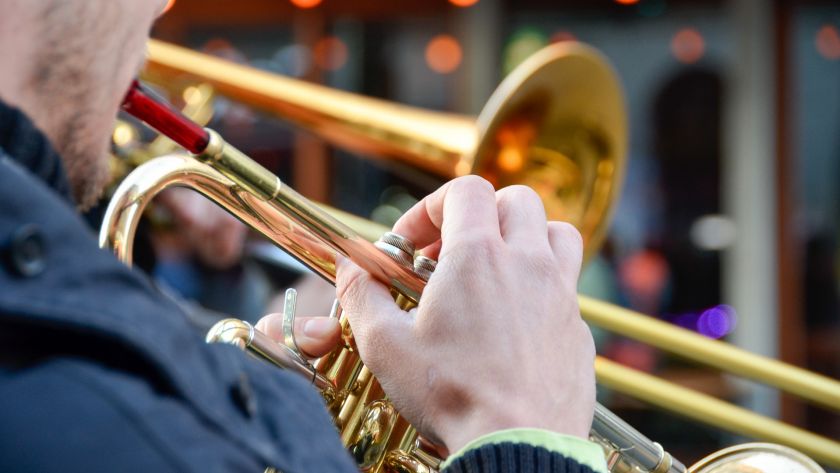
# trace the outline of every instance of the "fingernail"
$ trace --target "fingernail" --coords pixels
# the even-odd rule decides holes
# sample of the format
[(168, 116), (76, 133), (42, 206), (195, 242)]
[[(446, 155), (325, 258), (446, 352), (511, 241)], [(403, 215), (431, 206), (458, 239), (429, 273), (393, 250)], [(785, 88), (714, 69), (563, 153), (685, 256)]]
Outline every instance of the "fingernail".
[(303, 334), (309, 337), (316, 338), (323, 337), (330, 334), (330, 333), (334, 328), (335, 320), (325, 317), (318, 317), (306, 321), (303, 327)]

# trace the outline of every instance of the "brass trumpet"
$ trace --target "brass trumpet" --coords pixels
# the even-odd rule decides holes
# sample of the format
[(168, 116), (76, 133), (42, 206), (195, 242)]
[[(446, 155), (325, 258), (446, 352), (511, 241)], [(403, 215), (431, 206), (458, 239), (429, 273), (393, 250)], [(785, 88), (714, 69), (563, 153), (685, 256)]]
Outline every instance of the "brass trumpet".
[[(184, 146), (200, 158), (168, 157), (152, 161), (137, 170), (120, 186), (109, 208), (100, 239), (101, 244), (113, 246), (124, 259), (130, 254), (133, 230), (145, 204), (157, 192), (170, 185), (185, 185), (193, 187), (229, 210), (329, 280), (334, 278), (334, 261), (337, 254), (349, 257), (395, 291), (406, 306), (416, 303), (424, 285), (423, 278), (410, 266), (412, 255), (395, 251), (385, 253), (284, 185), (274, 176), (224, 142), (218, 135), (191, 124), (156, 105), (138, 89), (128, 96), (127, 109)], [(345, 344), (312, 367), (297, 356), (293, 349), (273, 343), (244, 323), (229, 320), (214, 331), (213, 337), (252, 349), (275, 362), (307, 374), (322, 391), (342, 432), (342, 437), (364, 469), (376, 471), (428, 471), (436, 468), (435, 450), (395, 413), (375, 381), (356, 355), (346, 319), (340, 318), (345, 331)], [(683, 471), (684, 467), (661, 448), (599, 406), (591, 437), (605, 446), (612, 471)], [(807, 471), (820, 471), (817, 465), (780, 447), (742, 447), (734, 451), (718, 453), (706, 466), (717, 468), (723, 463), (729, 465), (753, 455), (775, 455), (793, 459)], [(817, 451), (826, 462), (837, 462), (830, 454), (836, 443), (824, 444)], [(611, 367), (606, 360), (600, 360), (600, 375)], [(506, 81), (500, 89), (511, 93)], [(544, 54), (536, 60), (545, 61), (548, 56)], [(384, 247), (401, 246), (382, 242)], [(564, 50), (562, 54), (581, 52)]]

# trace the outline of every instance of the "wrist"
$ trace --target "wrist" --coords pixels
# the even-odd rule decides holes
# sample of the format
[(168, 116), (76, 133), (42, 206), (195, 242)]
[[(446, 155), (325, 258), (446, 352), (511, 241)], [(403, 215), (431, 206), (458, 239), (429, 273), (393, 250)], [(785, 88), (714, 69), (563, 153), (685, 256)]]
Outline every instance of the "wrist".
[(500, 400), (492, 404), (492, 408), (473, 410), (469, 413), (462, 415), (453, 415), (444, 421), (437, 424), (441, 427), (436, 430), (440, 439), (450, 452), (455, 452), (476, 439), (496, 432), (513, 429), (536, 429), (588, 440), (592, 416), (585, 418), (580, 413), (585, 412), (583, 408), (557, 415), (553, 415), (532, 405), (520, 407), (513, 406), (509, 401)]

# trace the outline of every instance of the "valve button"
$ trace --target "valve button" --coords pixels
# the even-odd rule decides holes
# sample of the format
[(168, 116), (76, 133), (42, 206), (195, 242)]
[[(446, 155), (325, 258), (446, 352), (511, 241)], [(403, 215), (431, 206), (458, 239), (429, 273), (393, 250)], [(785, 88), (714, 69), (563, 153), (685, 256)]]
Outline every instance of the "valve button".
[(290, 288), (285, 291), (283, 314), (283, 327), (284, 345), (298, 355), (302, 357), (295, 340), (294, 331), (294, 325), (296, 309), (296, 302), (297, 290)]
[(379, 241), (388, 244), (397, 248), (412, 256), (412, 258), (416, 250), (414, 243), (410, 240), (400, 235), (393, 232), (387, 232), (380, 237)]
[(437, 261), (427, 257), (421, 255), (414, 259), (414, 270), (424, 281), (428, 281), (434, 271), (436, 267)]

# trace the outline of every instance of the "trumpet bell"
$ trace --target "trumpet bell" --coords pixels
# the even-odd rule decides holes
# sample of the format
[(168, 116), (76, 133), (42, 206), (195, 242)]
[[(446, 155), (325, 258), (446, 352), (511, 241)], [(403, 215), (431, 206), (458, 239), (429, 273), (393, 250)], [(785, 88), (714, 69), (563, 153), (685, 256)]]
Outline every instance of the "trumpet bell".
[(826, 473), (823, 469), (815, 462), (803, 454), (790, 448), (779, 445), (766, 443), (747, 443), (723, 449), (708, 456), (689, 468), (689, 473)]
[(609, 224), (613, 203), (617, 201), (624, 174), (627, 136), (625, 112), (621, 89), (617, 76), (600, 53), (579, 43), (560, 43), (544, 48), (521, 64), (501, 83), (477, 119), (478, 141), (473, 155), (466, 158), (456, 167), (456, 175), (463, 175), (469, 161), (469, 173), (481, 175), (499, 188), (515, 184), (528, 185), (540, 195), (549, 219), (574, 223), (583, 237), (586, 259), (598, 249)]

